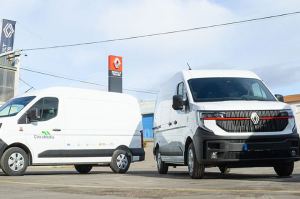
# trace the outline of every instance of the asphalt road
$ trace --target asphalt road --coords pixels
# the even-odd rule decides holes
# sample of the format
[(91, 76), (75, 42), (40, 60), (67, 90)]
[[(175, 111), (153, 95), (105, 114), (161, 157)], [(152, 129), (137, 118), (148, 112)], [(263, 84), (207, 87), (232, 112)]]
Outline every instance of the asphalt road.
[(146, 161), (132, 164), (128, 173), (124, 174), (113, 174), (110, 168), (102, 167), (94, 168), (90, 174), (84, 175), (77, 174), (72, 167), (33, 167), (29, 168), (25, 176), (17, 177), (12, 177), (4, 176), (2, 172), (0, 174), (0, 199), (40, 199), (45, 198), (66, 199), (73, 198), (71, 199), (134, 198), (178, 198), (182, 199), (187, 198), (259, 198), (268, 199), (277, 198), (294, 199), (300, 199), (300, 161), (296, 166), (293, 177), (287, 178), (278, 178), (272, 168), (256, 168), (232, 169), (230, 174), (222, 175), (216, 168), (208, 168), (204, 179), (194, 180), (189, 178), (186, 167), (171, 168), (169, 174), (165, 175), (159, 175), (156, 171), (155, 162), (151, 153), (151, 145), (147, 146)]

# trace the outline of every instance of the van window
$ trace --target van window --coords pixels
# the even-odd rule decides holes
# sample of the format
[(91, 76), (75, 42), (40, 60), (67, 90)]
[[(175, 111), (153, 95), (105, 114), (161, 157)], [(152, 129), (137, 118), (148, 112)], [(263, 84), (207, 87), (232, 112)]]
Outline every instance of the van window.
[[(37, 120), (40, 121), (46, 121), (56, 117), (57, 116), (58, 108), (58, 99), (53, 97), (45, 97), (36, 102), (28, 111), (29, 113), (32, 109), (36, 108), (39, 110), (40, 114), (41, 117)], [(24, 114), (20, 119), (18, 123), (21, 124), (23, 124), (28, 123), (27, 116), (27, 114)]]
[(184, 85), (184, 83), (182, 82), (178, 84), (177, 87), (177, 95), (178, 95), (182, 96), (185, 101), (187, 96), (186, 95), (186, 91)]
[(260, 80), (251, 78), (237, 78), (217, 77), (215, 78), (197, 78), (188, 80), (189, 85), (193, 98), (195, 102), (205, 102), (216, 101), (237, 100), (247, 100), (270, 101), (277, 101), (265, 85)]
[(29, 97), (25, 97), (15, 98), (10, 100), (2, 106), (0, 108), (0, 117), (5, 117), (14, 116), (18, 114), (21, 110), (35, 98), (35, 96), (27, 96)]
[(266, 98), (266, 94), (265, 93), (261, 88), (258, 83), (254, 83), (253, 85), (252, 83), (252, 89), (253, 95), (259, 98)]

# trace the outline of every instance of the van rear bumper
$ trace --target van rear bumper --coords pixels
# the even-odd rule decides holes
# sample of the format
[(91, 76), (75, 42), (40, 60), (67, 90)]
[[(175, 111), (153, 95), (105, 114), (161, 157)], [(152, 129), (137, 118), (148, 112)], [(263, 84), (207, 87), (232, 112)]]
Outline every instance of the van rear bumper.
[(133, 162), (138, 161), (144, 161), (145, 159), (145, 152), (143, 148), (131, 148), (130, 150), (132, 154), (133, 157), (137, 157), (132, 159), (135, 161)]
[(295, 161), (300, 160), (300, 147), (299, 136), (296, 131), (290, 134), (286, 135), (253, 136), (218, 136), (211, 132), (199, 127), (194, 136), (194, 143), (197, 159), (201, 164), (217, 166), (222, 165), (228, 165), (232, 167), (265, 166), (271, 166), (282, 161)]

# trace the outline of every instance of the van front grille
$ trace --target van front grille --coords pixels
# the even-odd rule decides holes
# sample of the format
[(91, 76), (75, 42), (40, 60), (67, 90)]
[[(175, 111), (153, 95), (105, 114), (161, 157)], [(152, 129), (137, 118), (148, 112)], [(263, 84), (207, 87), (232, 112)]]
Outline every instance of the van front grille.
[[(226, 111), (224, 116), (224, 120), (221, 119), (216, 121), (217, 125), (225, 131), (230, 132), (274, 132), (283, 131), (287, 127), (289, 120), (288, 112), (277, 110), (261, 110), (259, 111)], [(251, 120), (251, 115), (256, 112), (260, 119), (256, 124)]]

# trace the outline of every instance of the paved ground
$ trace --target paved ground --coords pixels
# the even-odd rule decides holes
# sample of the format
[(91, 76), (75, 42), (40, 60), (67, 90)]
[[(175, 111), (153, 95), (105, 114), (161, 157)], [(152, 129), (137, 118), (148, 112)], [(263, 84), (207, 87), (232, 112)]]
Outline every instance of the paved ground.
[(278, 198), (293, 199), (300, 198), (300, 163), (297, 163), (293, 177), (289, 178), (277, 178), (272, 168), (232, 169), (231, 173), (226, 175), (221, 175), (218, 170), (213, 168), (207, 170), (205, 179), (195, 180), (190, 179), (186, 171), (187, 167), (172, 168), (168, 175), (158, 175), (156, 171), (155, 164), (151, 151), (151, 146), (148, 145), (147, 152), (146, 161), (132, 164), (130, 170), (127, 174), (113, 174), (109, 168), (101, 167), (93, 169), (93, 173), (86, 175), (81, 175), (76, 173), (72, 167), (34, 167), (30, 168), (25, 176), (19, 177), (8, 177), (0, 173), (0, 199), (39, 199), (44, 198), (67, 199), (71, 198), (74, 199), (130, 198), (176, 198), (180, 199), (191, 198), (261, 198), (265, 199)]

